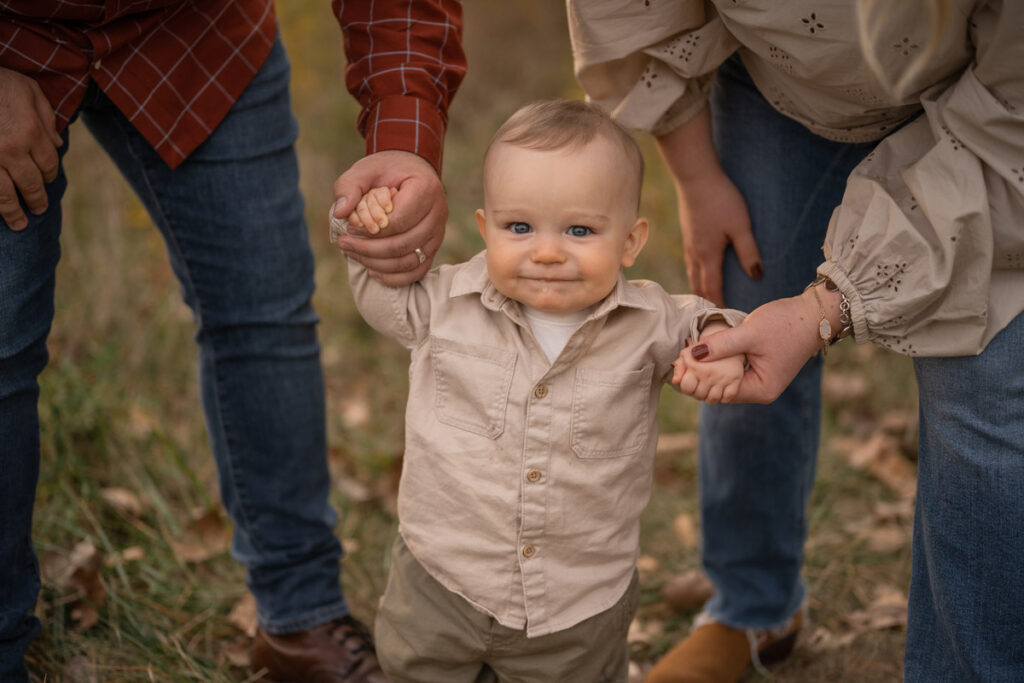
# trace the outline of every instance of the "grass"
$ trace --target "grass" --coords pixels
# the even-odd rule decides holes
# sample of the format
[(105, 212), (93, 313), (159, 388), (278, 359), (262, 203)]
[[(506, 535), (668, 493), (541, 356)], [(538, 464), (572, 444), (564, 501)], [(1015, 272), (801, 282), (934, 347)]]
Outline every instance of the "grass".
[[(244, 592), (243, 572), (225, 553), (195, 564), (177, 561), (169, 541), (183, 532), (194, 510), (217, 510), (216, 476), (199, 409), (191, 314), (181, 302), (159, 238), (141, 207), (79, 123), (75, 125), (66, 165), (71, 183), (64, 202), (63, 259), (58, 273), (57, 318), (50, 338), (51, 364), (41, 378), (42, 467), (33, 536), (45, 564), (87, 539), (108, 558), (97, 577), (106, 594), (94, 626), (82, 630), (74, 589), (47, 581), (36, 608), (45, 630), (28, 654), (34, 676), (46, 681), (244, 681), (249, 673), (233, 664), (229, 653), (245, 646), (245, 637), (228, 619)], [(327, 381), (331, 464), (340, 482), (332, 498), (341, 515), (338, 533), (350, 550), (343, 567), (346, 594), (357, 615), (369, 622), (385, 580), (388, 548), (395, 532), (393, 497), (402, 448), (406, 355), (397, 345), (382, 342), (362, 324), (348, 297), (342, 260), (326, 243), (325, 213), (335, 176), (363, 153), (353, 127), (357, 109), (342, 87), (340, 37), (323, 0), (292, 0), (277, 5), (294, 69), (293, 96), (302, 131), (299, 147), (308, 220), (317, 260), (317, 297)], [(829, 357), (830, 370), (865, 379), (869, 390), (856, 398), (826, 403), (822, 451), (811, 506), (811, 535), (806, 562), (812, 624), (838, 634), (848, 629), (850, 613), (868, 606), (878, 586), (906, 587), (910, 546), (873, 551), (850, 525), (871, 516), (877, 502), (895, 498), (880, 482), (847, 464), (833, 437), (864, 438), (889, 412), (914, 410), (913, 376), (905, 359), (846, 344)], [(557, 3), (480, 1), (466, 4), (469, 73), (452, 112), (444, 175), (452, 215), (440, 262), (465, 259), (481, 247), (471, 213), (480, 204), (479, 155), (494, 129), (515, 107), (532, 98), (581, 95), (573, 80), (563, 10)], [(680, 515), (696, 515), (696, 466), (692, 448), (660, 457), (653, 500), (644, 520), (644, 551), (656, 564), (644, 572), (641, 618), (654, 634), (636, 649), (637, 662), (648, 663), (683, 635), (693, 614), (672, 615), (661, 606), (657, 591), (670, 576), (699, 565), (697, 551), (679, 542), (671, 523)], [(844, 647), (823, 650), (803, 646), (775, 672), (779, 681), (898, 680), (901, 669), (902, 630), (871, 630)], [(672, 189), (647, 140), (650, 171), (643, 204), (655, 233), (632, 275), (657, 279), (672, 291), (686, 291)], [(659, 414), (664, 433), (694, 432), (696, 405), (668, 391)], [(108, 486), (134, 491), (146, 505), (140, 516), (121, 512), (102, 497)], [(133, 546), (144, 549), (141, 560), (121, 555)]]

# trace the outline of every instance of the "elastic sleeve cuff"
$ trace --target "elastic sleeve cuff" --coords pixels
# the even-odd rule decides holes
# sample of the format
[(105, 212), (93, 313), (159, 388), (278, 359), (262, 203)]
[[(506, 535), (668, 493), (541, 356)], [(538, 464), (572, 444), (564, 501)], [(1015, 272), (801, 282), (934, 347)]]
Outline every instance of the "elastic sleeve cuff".
[(446, 127), (445, 119), (439, 110), (422, 99), (411, 96), (392, 96), (381, 99), (365, 111), (359, 122), (359, 128), (366, 138), (366, 155), (388, 150), (398, 150), (412, 152), (428, 161), (440, 175), (442, 166), (443, 143)]
[(699, 311), (691, 318), (689, 335), (692, 340), (698, 341), (703, 330), (706, 325), (711, 322), (721, 320), (731, 327), (735, 327), (741, 323), (745, 318), (746, 314), (740, 311), (732, 309), (722, 309), (711, 307)]

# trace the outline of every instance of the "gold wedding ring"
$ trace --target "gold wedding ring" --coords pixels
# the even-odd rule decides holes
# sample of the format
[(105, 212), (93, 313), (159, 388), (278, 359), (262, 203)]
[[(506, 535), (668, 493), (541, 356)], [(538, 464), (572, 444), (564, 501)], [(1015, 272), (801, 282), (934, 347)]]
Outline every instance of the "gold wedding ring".
[(418, 259), (418, 263), (421, 264), (426, 260), (426, 256), (424, 252), (423, 252), (421, 248), (416, 248), (414, 251)]

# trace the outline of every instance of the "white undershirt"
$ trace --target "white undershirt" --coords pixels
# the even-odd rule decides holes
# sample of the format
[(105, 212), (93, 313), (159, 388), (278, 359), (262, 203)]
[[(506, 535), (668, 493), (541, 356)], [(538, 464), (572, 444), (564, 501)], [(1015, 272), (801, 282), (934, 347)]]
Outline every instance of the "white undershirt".
[(549, 361), (553, 363), (564, 347), (573, 333), (591, 312), (590, 308), (577, 312), (561, 314), (546, 313), (523, 305), (522, 309), (533, 334)]

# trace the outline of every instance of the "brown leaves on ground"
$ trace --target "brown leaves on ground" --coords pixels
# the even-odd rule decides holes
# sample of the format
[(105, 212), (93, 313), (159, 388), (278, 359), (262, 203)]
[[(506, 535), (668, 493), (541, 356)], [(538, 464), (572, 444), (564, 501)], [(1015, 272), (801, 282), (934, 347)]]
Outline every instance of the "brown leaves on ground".
[(228, 615), (228, 621), (245, 634), (232, 640), (222, 651), (222, 657), (235, 667), (248, 669), (250, 665), (251, 640), (256, 633), (258, 625), (257, 605), (252, 593), (246, 592), (238, 601)]
[(661, 590), (661, 596), (663, 600), (669, 607), (678, 612), (683, 612), (700, 608), (712, 595), (714, 588), (710, 580), (702, 570), (694, 569), (669, 579), (663, 586)]
[(176, 558), (183, 563), (192, 562), (201, 562), (226, 552), (230, 546), (231, 531), (219, 509), (200, 510), (193, 514), (193, 518), (179, 537), (170, 539), (170, 544)]
[(846, 435), (833, 437), (829, 443), (831, 449), (844, 455), (852, 468), (864, 471), (880, 481), (902, 499), (912, 499), (916, 493), (916, 469), (912, 460), (916, 458), (916, 417), (907, 413), (891, 413), (878, 421), (866, 440)]
[(824, 627), (817, 627), (806, 642), (810, 649), (820, 651), (832, 650), (848, 646), (858, 637), (868, 632), (905, 628), (906, 620), (907, 598), (902, 591), (891, 586), (882, 585), (876, 587), (874, 598), (866, 608), (852, 613), (845, 620), (849, 628), (839, 633), (835, 633)]
[(106, 503), (119, 512), (129, 517), (138, 518), (143, 514), (144, 507), (139, 497), (134, 493), (128, 489), (113, 487), (108, 487), (100, 490), (100, 495)]
[(77, 630), (82, 631), (89, 629), (99, 621), (99, 609), (106, 601), (106, 590), (101, 580), (101, 575), (104, 565), (104, 557), (91, 540), (86, 539), (77, 543), (69, 554), (50, 553), (40, 554), (40, 569), (44, 582), (64, 595), (53, 603), (57, 605), (71, 605), (71, 618), (75, 622)]

